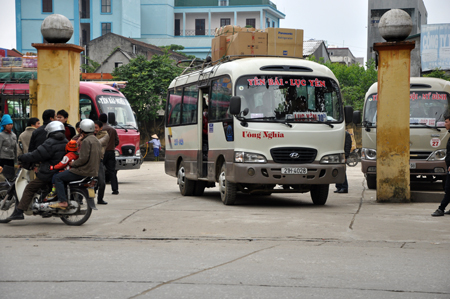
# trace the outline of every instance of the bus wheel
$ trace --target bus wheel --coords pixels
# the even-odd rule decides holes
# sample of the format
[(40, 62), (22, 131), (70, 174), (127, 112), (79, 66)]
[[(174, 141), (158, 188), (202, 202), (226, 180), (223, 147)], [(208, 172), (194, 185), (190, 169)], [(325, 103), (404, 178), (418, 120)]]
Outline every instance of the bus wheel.
[(328, 195), (329, 189), (329, 185), (327, 184), (323, 184), (325, 185), (312, 185), (310, 190), (311, 198), (314, 204), (317, 205), (323, 205), (326, 203)]
[(194, 194), (196, 196), (202, 196), (206, 187), (206, 182), (204, 181), (196, 181), (194, 191), (193, 195)]
[(368, 188), (371, 189), (376, 189), (376, 175), (371, 175), (367, 174), (366, 176), (367, 184)]
[(186, 178), (186, 172), (183, 160), (180, 164), (177, 175), (180, 192), (183, 196), (189, 196), (193, 195), (195, 186), (195, 181)]
[(222, 165), (221, 170), (219, 177), (219, 187), (221, 199), (224, 205), (232, 205), (235, 203), (236, 197), (236, 184), (230, 182), (226, 180), (226, 166), (225, 161)]

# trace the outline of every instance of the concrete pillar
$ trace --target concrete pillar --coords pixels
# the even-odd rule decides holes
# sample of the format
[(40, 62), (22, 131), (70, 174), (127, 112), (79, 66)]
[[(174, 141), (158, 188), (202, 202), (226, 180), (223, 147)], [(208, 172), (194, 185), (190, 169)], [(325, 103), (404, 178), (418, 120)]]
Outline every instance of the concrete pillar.
[(32, 79), (34, 80), (29, 80), (29, 88), (30, 108), (30, 117), (35, 117), (40, 119), (42, 125), (42, 113), (40, 117), (38, 114), (37, 107), (37, 79)]
[(63, 109), (69, 113), (69, 118), (68, 122), (74, 126), (79, 120), (79, 95), (80, 73), (80, 53), (84, 51), (83, 47), (72, 44), (58, 43), (33, 43), (32, 46), (36, 48), (38, 52), (37, 89), (37, 97), (38, 101), (37, 110), (37, 117), (41, 119), (43, 111), (47, 109), (53, 109), (56, 111)]
[(374, 50), (378, 52), (378, 90), (377, 115), (377, 202), (410, 202), (410, 171), (409, 167), (410, 151), (410, 126), (409, 122), (410, 114), (410, 52), (415, 46), (414, 41), (401, 41), (397, 42), (375, 43)]

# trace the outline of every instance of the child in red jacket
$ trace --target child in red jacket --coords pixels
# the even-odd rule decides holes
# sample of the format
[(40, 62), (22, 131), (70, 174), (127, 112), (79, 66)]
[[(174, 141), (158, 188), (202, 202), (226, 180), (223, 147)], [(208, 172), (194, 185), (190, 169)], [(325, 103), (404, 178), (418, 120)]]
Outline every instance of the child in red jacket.
[[(79, 155), (77, 151), (78, 149), (78, 145), (77, 141), (73, 140), (70, 140), (67, 144), (65, 150), (66, 148), (66, 153), (67, 153), (59, 163), (53, 166), (50, 166), (50, 170), (60, 170), (60, 172), (70, 168), (69, 163), (69, 162), (74, 161), (78, 159)], [(56, 197), (56, 191), (54, 183), (54, 178), (56, 174), (54, 174), (52, 179), (53, 187), (52, 186), (52, 191), (47, 195), (46, 200), (50, 200)]]

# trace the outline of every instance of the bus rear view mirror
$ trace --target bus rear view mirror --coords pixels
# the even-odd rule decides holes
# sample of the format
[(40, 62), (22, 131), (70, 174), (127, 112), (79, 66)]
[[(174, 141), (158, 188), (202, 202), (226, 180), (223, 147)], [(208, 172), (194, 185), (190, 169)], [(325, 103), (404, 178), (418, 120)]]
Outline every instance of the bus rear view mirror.
[(230, 114), (232, 115), (236, 115), (240, 114), (241, 110), (241, 97), (239, 96), (232, 96), (230, 100)]
[(345, 106), (344, 109), (345, 120), (346, 124), (348, 124), (352, 122), (353, 120), (353, 107), (349, 106)]
[(108, 112), (108, 123), (112, 125), (115, 125), (116, 124), (115, 117), (115, 113), (113, 112)]
[(357, 110), (353, 112), (353, 122), (356, 126), (357, 125), (361, 123), (362, 116), (361, 115), (361, 111)]

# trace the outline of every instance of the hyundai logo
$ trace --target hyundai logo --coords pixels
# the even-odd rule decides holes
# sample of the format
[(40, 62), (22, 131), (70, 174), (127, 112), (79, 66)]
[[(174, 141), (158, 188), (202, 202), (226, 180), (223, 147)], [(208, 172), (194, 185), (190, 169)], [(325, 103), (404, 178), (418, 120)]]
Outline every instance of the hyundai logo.
[(295, 152), (294, 152), (289, 155), (290, 157), (290, 158), (294, 159), (298, 159), (300, 157), (299, 153)]
[(132, 150), (130, 148), (128, 151), (129, 154), (132, 154)]

